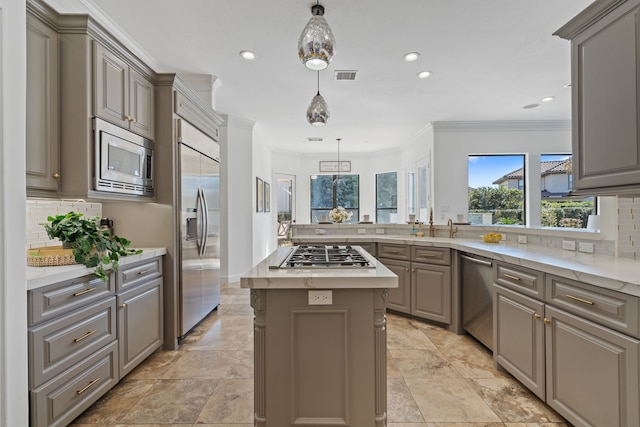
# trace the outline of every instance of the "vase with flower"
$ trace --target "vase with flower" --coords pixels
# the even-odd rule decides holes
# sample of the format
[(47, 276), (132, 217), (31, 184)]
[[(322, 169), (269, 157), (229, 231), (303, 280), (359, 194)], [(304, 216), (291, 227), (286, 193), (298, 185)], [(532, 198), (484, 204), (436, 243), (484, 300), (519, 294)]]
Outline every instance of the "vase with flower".
[(340, 223), (344, 222), (348, 220), (352, 217), (352, 212), (345, 211), (347, 210), (341, 206), (338, 206), (330, 211), (329, 213), (329, 217), (332, 222), (336, 223)]

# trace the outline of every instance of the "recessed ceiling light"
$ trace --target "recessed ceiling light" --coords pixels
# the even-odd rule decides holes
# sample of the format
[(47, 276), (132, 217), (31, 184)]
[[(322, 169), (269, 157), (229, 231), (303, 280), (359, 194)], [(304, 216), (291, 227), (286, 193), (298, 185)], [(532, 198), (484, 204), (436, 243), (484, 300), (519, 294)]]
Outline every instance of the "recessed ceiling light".
[(549, 96), (541, 99), (542, 102), (547, 102), (551, 101), (555, 99), (555, 96)]
[(522, 107), (524, 109), (531, 109), (535, 108), (539, 106), (539, 104), (529, 104)]
[(422, 79), (428, 78), (431, 74), (431, 72), (426, 70), (424, 71), (420, 71), (422, 72), (417, 73), (417, 76)]
[(411, 62), (417, 60), (420, 55), (418, 52), (411, 52), (404, 55), (404, 60), (408, 62)]
[(244, 51), (240, 51), (239, 54), (242, 58), (248, 60), (252, 60), (256, 58), (256, 56), (254, 52), (247, 50), (242, 50)]

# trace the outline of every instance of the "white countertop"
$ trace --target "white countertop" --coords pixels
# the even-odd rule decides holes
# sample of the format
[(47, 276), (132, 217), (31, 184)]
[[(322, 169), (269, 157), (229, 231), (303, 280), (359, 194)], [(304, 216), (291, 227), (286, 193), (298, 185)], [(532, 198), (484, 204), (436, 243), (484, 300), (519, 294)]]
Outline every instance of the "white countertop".
[(380, 262), (367, 253), (365, 255), (369, 261), (376, 268), (356, 268), (330, 269), (326, 268), (310, 269), (291, 269), (269, 268), (279, 265), (291, 251), (292, 247), (279, 248), (241, 277), (241, 287), (256, 289), (345, 289), (398, 288), (398, 277)]
[[(67, 266), (29, 267), (27, 267), (27, 290), (35, 289), (66, 280), (70, 280), (93, 273), (94, 269), (86, 267), (82, 265), (69, 265)], [(128, 256), (120, 258), (119, 265), (124, 266), (135, 262), (153, 258), (166, 254), (166, 248), (134, 248), (137, 249), (142, 249), (142, 253)]]
[(293, 241), (303, 243), (326, 242), (343, 242), (355, 244), (359, 242), (381, 242), (426, 246), (446, 247), (457, 250), (471, 253), (537, 270), (601, 287), (640, 297), (640, 261), (624, 258), (570, 251), (527, 244), (518, 244), (501, 242), (496, 244), (486, 243), (480, 240), (453, 238), (439, 238), (387, 235), (381, 236), (323, 235), (321, 236), (295, 236)]

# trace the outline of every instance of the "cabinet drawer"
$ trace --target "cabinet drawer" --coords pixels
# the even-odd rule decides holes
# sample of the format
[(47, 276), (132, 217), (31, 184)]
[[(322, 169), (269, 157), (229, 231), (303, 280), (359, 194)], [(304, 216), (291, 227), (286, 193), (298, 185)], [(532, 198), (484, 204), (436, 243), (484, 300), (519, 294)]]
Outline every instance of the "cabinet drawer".
[(96, 401), (118, 382), (117, 343), (114, 341), (64, 372), (57, 377), (30, 393), (30, 427), (43, 427), (66, 426)]
[(148, 260), (142, 261), (122, 267), (118, 270), (116, 284), (117, 293), (134, 287), (143, 282), (162, 275), (162, 256)]
[(388, 258), (404, 260), (410, 260), (410, 246), (401, 244), (379, 243), (378, 244), (377, 256), (380, 258)]
[(47, 381), (86, 357), (95, 351), (116, 339), (116, 297), (109, 298), (28, 330), (29, 346), (29, 384), (32, 389)]
[(375, 258), (377, 256), (376, 243), (374, 242), (352, 242), (354, 243), (349, 243), (353, 246), (359, 246), (366, 251)]
[(115, 281), (110, 279), (106, 282), (92, 275), (91, 275), (59, 283), (49, 286), (29, 291), (27, 295), (28, 299), (28, 325), (31, 326), (53, 318), (95, 301), (102, 299), (107, 296), (115, 294)]
[(495, 262), (494, 265), (494, 282), (498, 283), (506, 287), (517, 291), (529, 296), (542, 300), (544, 295), (544, 273), (542, 272), (511, 264)]
[(638, 312), (640, 308), (639, 298), (586, 284), (569, 279), (551, 275), (547, 275), (546, 282), (546, 301), (553, 305), (582, 316), (597, 323), (631, 335), (635, 337), (640, 337)]
[(411, 247), (412, 253), (411, 257), (413, 261), (417, 261), (432, 264), (447, 265), (451, 265), (451, 250), (447, 248), (426, 247), (418, 246)]

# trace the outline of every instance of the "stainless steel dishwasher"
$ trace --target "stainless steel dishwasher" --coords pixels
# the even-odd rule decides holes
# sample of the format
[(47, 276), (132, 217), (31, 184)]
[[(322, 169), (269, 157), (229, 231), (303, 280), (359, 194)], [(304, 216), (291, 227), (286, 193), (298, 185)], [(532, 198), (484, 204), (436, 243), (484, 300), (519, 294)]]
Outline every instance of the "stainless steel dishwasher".
[(492, 260), (472, 254), (461, 253), (462, 279), (461, 291), (462, 297), (462, 328), (491, 350), (493, 349), (493, 290), (492, 286), (493, 276)]

